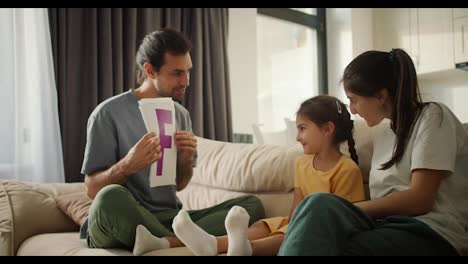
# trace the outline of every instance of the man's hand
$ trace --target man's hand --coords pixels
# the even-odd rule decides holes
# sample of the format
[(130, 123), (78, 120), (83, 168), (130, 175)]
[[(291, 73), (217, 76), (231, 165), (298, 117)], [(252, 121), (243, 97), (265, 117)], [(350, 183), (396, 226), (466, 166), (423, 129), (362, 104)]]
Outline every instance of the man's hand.
[(197, 141), (193, 133), (186, 131), (177, 131), (175, 134), (175, 143), (178, 151), (177, 158), (177, 172), (176, 179), (177, 191), (181, 191), (187, 186), (191, 179), (193, 174), (193, 165), (194, 155), (196, 151), (197, 145)]
[(88, 196), (93, 199), (102, 188), (110, 184), (119, 184), (123, 183), (132, 175), (149, 166), (161, 158), (159, 137), (156, 136), (154, 132), (149, 132), (142, 137), (129, 151), (125, 157), (108, 169), (101, 171), (97, 171), (91, 174), (85, 176), (85, 183)]
[(132, 175), (149, 166), (160, 159), (161, 159), (161, 153), (160, 140), (158, 136), (153, 132), (148, 132), (132, 147), (124, 158), (125, 162), (125, 169), (128, 175)]
[(197, 141), (195, 137), (192, 132), (186, 131), (176, 131), (175, 136), (175, 142), (178, 152), (178, 160), (184, 163), (192, 163), (193, 161), (197, 146)]

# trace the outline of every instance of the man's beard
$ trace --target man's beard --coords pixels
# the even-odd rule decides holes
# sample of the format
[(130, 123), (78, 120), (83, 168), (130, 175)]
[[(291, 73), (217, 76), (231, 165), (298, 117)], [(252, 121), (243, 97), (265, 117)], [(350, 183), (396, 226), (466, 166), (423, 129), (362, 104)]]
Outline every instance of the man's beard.
[(177, 102), (180, 103), (182, 103), (185, 97), (185, 95), (177, 96), (173, 95), (175, 96), (172, 96), (172, 99)]
[(181, 103), (182, 103), (185, 97), (185, 90), (184, 88), (184, 93), (182, 95), (178, 95), (177, 92), (178, 89), (174, 89), (173, 92), (173, 94), (171, 96), (173, 100), (178, 102)]
[(177, 95), (176, 93), (176, 89), (174, 89), (170, 92), (166, 93), (161, 93), (160, 91), (159, 95), (162, 97), (169, 97), (174, 101), (181, 103), (182, 103), (185, 97), (185, 93), (182, 95)]

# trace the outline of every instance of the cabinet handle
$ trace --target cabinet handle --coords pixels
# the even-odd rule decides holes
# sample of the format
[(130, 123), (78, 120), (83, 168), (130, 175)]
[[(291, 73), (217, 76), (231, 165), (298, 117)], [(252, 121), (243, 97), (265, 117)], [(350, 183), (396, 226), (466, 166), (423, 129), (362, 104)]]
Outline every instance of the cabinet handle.
[(461, 31), (462, 35), (462, 53), (466, 52), (464, 50), (465, 45), (464, 42), (464, 25), (462, 25), (462, 33)]

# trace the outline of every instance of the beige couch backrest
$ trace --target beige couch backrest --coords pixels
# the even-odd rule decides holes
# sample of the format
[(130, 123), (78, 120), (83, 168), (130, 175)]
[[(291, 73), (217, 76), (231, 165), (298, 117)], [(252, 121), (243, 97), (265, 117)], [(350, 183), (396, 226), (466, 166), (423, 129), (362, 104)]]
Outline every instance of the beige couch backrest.
[[(254, 192), (256, 193), (277, 191), (282, 192), (288, 192), (293, 189), (294, 169), (295, 159), (304, 153), (300, 144), (292, 146), (285, 146), (265, 145), (230, 143), (211, 140), (202, 138), (198, 138), (198, 151), (199, 157), (192, 182), (204, 186), (248, 193)], [(364, 121), (357, 121), (355, 125), (355, 146), (359, 159), (359, 164), (364, 176), (364, 182), (367, 182), (370, 169), (370, 162), (372, 157), (373, 143), (373, 137), (377, 130), (386, 128), (384, 124), (373, 128), (368, 128)], [(347, 143), (343, 143), (340, 148), (345, 154), (349, 156)]]
[[(264, 203), (267, 216), (282, 215), (287, 214), (291, 204), (294, 174), (294, 162), (297, 157), (303, 154), (302, 148), (299, 144), (295, 146), (279, 146), (230, 143), (198, 138), (198, 151), (199, 157), (192, 181), (186, 190), (182, 191), (179, 196), (188, 209), (199, 209), (214, 205), (227, 199), (247, 194), (254, 194), (260, 197)], [(373, 139), (376, 134), (381, 133), (381, 129), (389, 129), (389, 120), (384, 121), (377, 126), (369, 128), (364, 120), (357, 120), (355, 124), (354, 136), (356, 149), (359, 159), (359, 166), (362, 172), (364, 183), (368, 193), (368, 181), (373, 151)], [(347, 142), (341, 145), (342, 151), (349, 156)], [(468, 132), (468, 125), (465, 126)]]
[[(295, 159), (304, 153), (301, 145), (285, 146), (245, 144), (222, 142), (202, 138), (198, 138), (198, 152), (199, 156), (197, 166), (194, 170), (194, 175), (190, 184), (185, 190), (179, 193), (179, 197), (188, 209), (197, 209), (209, 207), (225, 200), (247, 194), (255, 194), (261, 199), (265, 206), (267, 217), (288, 214), (292, 200), (292, 191), (294, 187), (294, 171)], [(359, 165), (363, 173), (365, 185), (367, 183), (372, 153), (373, 135), (380, 129), (384, 129), (383, 125), (372, 128), (368, 127), (364, 121), (357, 121), (355, 125), (355, 145), (359, 158)], [(344, 143), (341, 147), (343, 152), (347, 153), (348, 145)]]

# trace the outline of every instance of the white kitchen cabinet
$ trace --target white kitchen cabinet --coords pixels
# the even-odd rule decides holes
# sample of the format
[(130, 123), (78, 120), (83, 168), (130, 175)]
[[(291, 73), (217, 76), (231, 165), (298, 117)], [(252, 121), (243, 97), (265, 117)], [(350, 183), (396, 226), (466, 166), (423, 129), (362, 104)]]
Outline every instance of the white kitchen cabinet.
[(400, 48), (405, 50), (406, 52), (411, 53), (411, 45), (410, 22), (410, 10), (407, 8), (376, 8), (374, 11), (374, 26), (373, 31), (374, 39), (374, 43), (376, 50), (385, 51), (389, 52), (393, 48)]
[(374, 9), (374, 43), (377, 50), (389, 51), (392, 48), (402, 48), (410, 55), (413, 60), (418, 74), (421, 74), (445, 70), (454, 68), (453, 10), (449, 8), (383, 8), (381, 9)]
[(463, 17), (468, 17), (468, 8), (453, 8), (454, 19), (460, 18)]
[(468, 62), (468, 15), (467, 17), (459, 18), (454, 20), (454, 49), (455, 63), (461, 63)]
[(448, 8), (417, 8), (417, 32), (418, 46), (416, 49), (415, 55), (418, 59), (417, 64), (417, 69), (418, 73), (426, 73), (450, 69), (454, 69), (454, 57), (453, 26), (453, 18), (452, 9)]

